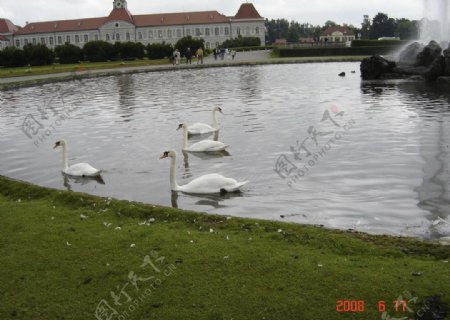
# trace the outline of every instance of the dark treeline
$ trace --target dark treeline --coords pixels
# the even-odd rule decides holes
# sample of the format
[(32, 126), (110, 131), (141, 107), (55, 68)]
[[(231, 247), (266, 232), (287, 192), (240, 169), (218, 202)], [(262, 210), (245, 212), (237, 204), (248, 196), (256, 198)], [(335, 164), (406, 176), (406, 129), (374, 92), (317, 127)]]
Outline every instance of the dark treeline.
[[(387, 14), (379, 13), (372, 20), (366, 15), (363, 16), (363, 20), (360, 28), (351, 25), (343, 24), (356, 32), (355, 35), (361, 35), (361, 39), (377, 39), (381, 37), (398, 37), (402, 40), (418, 39), (419, 27), (419, 21), (402, 18), (399, 19), (389, 18)], [(326, 21), (323, 26), (318, 25), (314, 25), (307, 23), (301, 23), (294, 21), (289, 22), (285, 19), (270, 20), (266, 19), (267, 36), (266, 40), (268, 44), (274, 43), (276, 39), (285, 39), (290, 43), (300, 42), (305, 39), (313, 39), (317, 41), (323, 31), (328, 28), (337, 25), (334, 21)]]

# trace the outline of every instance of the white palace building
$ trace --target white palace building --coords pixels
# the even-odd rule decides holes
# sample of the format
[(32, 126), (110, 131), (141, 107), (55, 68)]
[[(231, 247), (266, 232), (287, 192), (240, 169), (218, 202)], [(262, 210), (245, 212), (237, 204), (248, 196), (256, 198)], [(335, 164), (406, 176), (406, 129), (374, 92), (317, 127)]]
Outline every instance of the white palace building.
[(216, 11), (210, 11), (132, 15), (128, 9), (127, 0), (114, 0), (112, 12), (106, 17), (28, 23), (23, 27), (16, 26), (7, 19), (0, 19), (0, 49), (13, 45), (20, 48), (28, 44), (44, 44), (51, 49), (67, 42), (81, 47), (89, 41), (102, 40), (113, 43), (117, 41), (127, 41), (140, 42), (144, 44), (164, 42), (170, 44), (175, 44), (180, 38), (191, 35), (191, 36), (204, 39), (206, 48), (216, 48), (225, 40), (237, 38), (240, 34), (244, 37), (259, 37), (263, 46), (265, 42), (265, 22), (252, 3), (243, 3), (235, 16), (226, 16)]

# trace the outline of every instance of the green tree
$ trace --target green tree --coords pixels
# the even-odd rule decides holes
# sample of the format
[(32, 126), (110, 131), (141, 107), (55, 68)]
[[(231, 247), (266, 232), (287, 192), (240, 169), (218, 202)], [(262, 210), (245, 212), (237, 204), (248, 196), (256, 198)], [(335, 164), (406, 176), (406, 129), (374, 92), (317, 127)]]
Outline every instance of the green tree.
[(60, 63), (63, 64), (70, 64), (77, 63), (82, 60), (83, 60), (83, 53), (81, 48), (72, 44), (66, 43), (66, 44), (58, 46), (55, 49), (55, 53), (58, 58)]
[(174, 49), (172, 45), (171, 44), (167, 44), (163, 42), (164, 43), (158, 43), (148, 44), (146, 50), (147, 48), (147, 55), (149, 59), (163, 59), (172, 56)]
[(24, 53), (23, 50), (13, 47), (8, 47), (0, 51), (0, 66), (7, 67), (22, 67), (26, 65), (27, 61)]
[(178, 40), (175, 45), (174, 48), (178, 49), (183, 56), (185, 55), (187, 48), (191, 48), (190, 49), (193, 54), (199, 49), (197, 48), (202, 48), (204, 51), (204, 39), (200, 39), (194, 38), (191, 36), (187, 36)]
[(126, 42), (116, 42), (114, 45), (115, 51), (119, 59), (126, 60), (139, 59), (143, 59), (145, 55), (145, 47), (142, 43), (138, 42), (133, 42), (130, 41)]
[(373, 39), (377, 39), (381, 37), (391, 37), (395, 36), (396, 27), (396, 23), (395, 19), (391, 18), (389, 18), (387, 14), (382, 13), (378, 13), (373, 19), (372, 21), (372, 25), (370, 31), (370, 38)]
[(399, 36), (401, 40), (409, 40), (418, 39), (419, 37), (419, 22), (414, 20), (412, 21), (408, 19), (405, 18), (401, 18), (396, 20), (396, 36)]
[(108, 42), (104, 41), (90, 41), (83, 46), (83, 52), (85, 59), (91, 62), (102, 62), (117, 59), (118, 54), (114, 45)]
[(338, 25), (334, 22), (335, 21), (327, 20), (324, 25), (322, 29), (325, 30), (328, 28), (333, 27)]
[(54, 51), (48, 48), (43, 44), (39, 44), (35, 45), (31, 44), (28, 44), (23, 47), (23, 51), (28, 64), (35, 66), (50, 65), (54, 62), (55, 56)]
[(363, 21), (361, 25), (361, 38), (364, 39), (369, 39), (370, 37), (371, 23), (370, 19), (368, 15), (364, 15), (363, 17)]

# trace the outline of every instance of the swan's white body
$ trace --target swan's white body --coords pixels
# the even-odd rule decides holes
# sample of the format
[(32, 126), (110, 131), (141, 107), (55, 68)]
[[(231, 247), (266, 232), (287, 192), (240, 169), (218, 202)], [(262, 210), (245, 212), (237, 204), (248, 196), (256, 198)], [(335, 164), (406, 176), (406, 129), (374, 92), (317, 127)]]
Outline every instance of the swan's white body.
[(222, 151), (224, 150), (229, 146), (219, 141), (210, 140), (206, 139), (195, 143), (190, 146), (189, 147), (188, 140), (188, 131), (190, 127), (185, 124), (180, 124), (179, 128), (177, 130), (181, 128), (182, 130), (183, 128), (183, 151), (194, 152), (209, 152)]
[(208, 194), (228, 192), (234, 192), (239, 191), (240, 188), (248, 182), (248, 181), (239, 182), (234, 179), (225, 177), (221, 175), (217, 174), (209, 174), (201, 176), (195, 179), (184, 185), (180, 186), (177, 184), (176, 177), (176, 153), (173, 149), (172, 151), (165, 151), (161, 158), (171, 157), (170, 176), (170, 183), (172, 191), (180, 191), (185, 193), (196, 194)]
[(68, 162), (67, 151), (66, 140), (61, 140), (56, 143), (54, 148), (61, 146), (63, 150), (63, 167), (62, 172), (68, 175), (72, 176), (91, 177), (100, 175), (101, 171), (93, 167), (87, 163), (79, 163), (69, 166)]
[(217, 120), (217, 117), (216, 112), (221, 112), (222, 114), (222, 111), (220, 107), (215, 107), (212, 112), (213, 112), (213, 124), (212, 126), (204, 123), (195, 123), (189, 126), (188, 131), (189, 134), (192, 135), (205, 134), (215, 132), (219, 130), (219, 124)]

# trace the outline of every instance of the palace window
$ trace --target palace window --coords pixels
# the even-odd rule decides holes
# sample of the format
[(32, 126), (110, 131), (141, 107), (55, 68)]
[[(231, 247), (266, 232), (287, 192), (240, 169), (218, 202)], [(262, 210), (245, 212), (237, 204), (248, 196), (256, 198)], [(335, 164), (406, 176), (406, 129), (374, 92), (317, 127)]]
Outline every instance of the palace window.
[(106, 41), (109, 41), (110, 39), (110, 35), (108, 34), (106, 34)]
[(186, 34), (187, 36), (191, 35), (191, 29), (189, 28), (187, 29), (186, 30)]
[(182, 37), (181, 30), (182, 29), (177, 29), (177, 37), (180, 38)]
[(219, 34), (219, 28), (217, 27), (213, 30), (215, 30), (215, 35), (218, 36)]
[(225, 35), (229, 35), (229, 28), (227, 27), (225, 27), (224, 32)]
[(149, 31), (149, 38), (152, 39), (153, 37), (153, 31)]
[(126, 40), (128, 40), (129, 42), (130, 38), (130, 34), (128, 31), (126, 34)]
[(41, 44), (45, 44), (46, 42), (44, 37), (41, 37), (40, 40)]
[(58, 36), (57, 39), (59, 45), (63, 44), (62, 43), (62, 36)]
[(71, 42), (71, 38), (70, 35), (67, 35), (66, 38), (66, 42), (69, 43)]
[(98, 41), (99, 40), (99, 36), (97, 33), (94, 37), (95, 41)]
[(201, 32), (200, 28), (196, 28), (195, 31), (195, 35), (197, 36), (201, 36)]
[(140, 41), (143, 37), (142, 38), (142, 33), (140, 32), (138, 32), (138, 38)]
[(84, 35), (84, 41), (86, 44), (89, 40), (89, 37), (86, 33), (86, 35)]
[(33, 38), (32, 40), (32, 44), (35, 45), (36, 45), (36, 38)]
[(158, 30), (158, 38), (163, 38), (163, 31), (162, 30)]
[(28, 39), (24, 39), (24, 45), (28, 45), (29, 42)]
[(16, 42), (16, 47), (20, 47), (20, 40), (17, 39), (15, 42)]
[(210, 34), (210, 29), (209, 28), (205, 28), (205, 36), (209, 36)]
[(120, 35), (121, 34), (117, 33), (115, 35), (115, 40), (120, 41)]
[(237, 35), (241, 35), (241, 32), (240, 27), (237, 27), (236, 32)]
[(75, 43), (79, 43), (80, 42), (80, 38), (79, 35), (75, 35)]
[(172, 30), (167, 30), (167, 37), (170, 38), (172, 37)]
[(54, 38), (53, 37), (49, 37), (49, 44), (51, 45), (55, 44), (53, 43), (54, 41), (53, 42)]
[(255, 29), (255, 33), (258, 34), (259, 34), (259, 27), (256, 27)]

